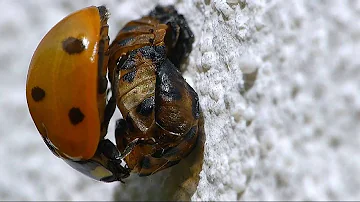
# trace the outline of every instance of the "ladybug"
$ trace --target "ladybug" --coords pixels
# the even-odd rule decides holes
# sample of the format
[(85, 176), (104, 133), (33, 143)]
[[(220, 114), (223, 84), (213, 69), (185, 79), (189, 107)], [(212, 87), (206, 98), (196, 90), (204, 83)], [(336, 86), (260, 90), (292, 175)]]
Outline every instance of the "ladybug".
[(203, 129), (203, 119), (199, 103), (198, 95), (182, 76), (178, 69), (180, 65), (190, 52), (194, 41), (194, 36), (182, 14), (178, 14), (173, 6), (157, 6), (153, 11), (140, 19), (129, 22), (119, 32), (109, 48), (109, 80), (114, 87), (117, 105), (123, 117), (116, 122), (115, 136), (118, 149), (128, 154), (127, 148), (132, 148), (130, 152), (124, 159), (131, 171), (143, 176), (151, 175), (157, 172), (177, 164), (182, 159), (189, 155), (197, 144), (200, 137), (204, 136)]
[(108, 82), (106, 76), (107, 71), (109, 42), (107, 21), (109, 14), (106, 6), (91, 6), (72, 13), (60, 21), (44, 36), (33, 55), (28, 72), (26, 86), (26, 94), (29, 111), (34, 122), (45, 143), (52, 152), (78, 171), (94, 179), (107, 182), (120, 181), (129, 175), (129, 169), (121, 165), (122, 159), (116, 146), (109, 140), (105, 138), (109, 122), (116, 107), (115, 97), (111, 97), (107, 102), (107, 86)]

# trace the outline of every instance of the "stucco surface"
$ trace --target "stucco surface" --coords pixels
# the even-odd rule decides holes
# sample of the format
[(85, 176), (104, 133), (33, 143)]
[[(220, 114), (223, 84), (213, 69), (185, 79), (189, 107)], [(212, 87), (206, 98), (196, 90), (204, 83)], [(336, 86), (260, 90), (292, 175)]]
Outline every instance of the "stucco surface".
[[(360, 176), (360, 138), (359, 134), (360, 106), (360, 43), (360, 2), (349, 0), (338, 1), (286, 0), (210, 0), (158, 1), (147, 0), (127, 1), (51, 1), (41, 0), (27, 1), (15, 0), (11, 1), (0, 1), (0, 107), (0, 159), (0, 200), (88, 200), (190, 198), (195, 200), (359, 200)], [(192, 166), (186, 161), (181, 165), (147, 178), (132, 175), (125, 184), (96, 182), (80, 174), (55, 157), (43, 143), (30, 117), (25, 99), (25, 85), (28, 66), (34, 50), (41, 39), (52, 26), (69, 13), (86, 6), (106, 4), (110, 10), (110, 39), (114, 38), (118, 30), (127, 22), (149, 12), (157, 3), (174, 5), (186, 18), (196, 37), (192, 52), (182, 68), (184, 77), (198, 93), (205, 120), (206, 141), (204, 147), (204, 159), (197, 187), (195, 181), (182, 178), (184, 169), (190, 179), (196, 179), (197, 169), (188, 169)], [(109, 138), (113, 141), (114, 121), (122, 116), (117, 112), (110, 125)]]

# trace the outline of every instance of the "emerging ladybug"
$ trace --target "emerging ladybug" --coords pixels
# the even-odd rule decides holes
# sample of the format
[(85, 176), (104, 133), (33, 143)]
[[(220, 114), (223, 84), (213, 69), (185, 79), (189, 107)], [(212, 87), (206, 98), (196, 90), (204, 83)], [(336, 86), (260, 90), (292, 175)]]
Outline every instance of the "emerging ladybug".
[(194, 36), (183, 16), (177, 13), (173, 6), (164, 7), (158, 6), (148, 16), (129, 22), (118, 34), (116, 38), (109, 47), (109, 79), (116, 90), (115, 94), (118, 107), (124, 118), (117, 121), (115, 134), (117, 145), (120, 151), (128, 152), (126, 148), (133, 148), (125, 158), (126, 163), (131, 170), (142, 176), (150, 175), (176, 164), (190, 153), (196, 145), (200, 136), (205, 136), (201, 129), (203, 122), (197, 94), (194, 90), (184, 79), (178, 69), (181, 63), (187, 56), (191, 50)]
[(117, 148), (112, 142), (104, 138), (107, 132), (107, 128), (116, 106), (115, 98), (111, 98), (107, 103), (106, 99), (107, 81), (106, 77), (108, 61), (108, 50), (109, 42), (107, 21), (109, 13), (104, 6), (96, 7), (92, 6), (75, 12), (64, 18), (49, 31), (39, 44), (32, 58), (29, 68), (26, 86), (26, 94), (29, 110), (35, 124), (45, 143), (54, 154), (64, 160), (72, 167), (94, 179), (109, 182), (123, 179), (129, 176), (129, 169), (121, 166), (121, 157)]

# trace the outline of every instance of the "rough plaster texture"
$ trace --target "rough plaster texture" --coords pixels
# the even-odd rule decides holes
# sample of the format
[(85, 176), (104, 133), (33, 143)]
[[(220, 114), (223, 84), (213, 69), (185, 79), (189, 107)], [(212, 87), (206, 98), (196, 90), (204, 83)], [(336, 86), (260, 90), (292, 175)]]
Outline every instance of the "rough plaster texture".
[[(360, 23), (360, 1), (344, 0), (315, 1), (309, 0), (207, 0), (161, 1), (144, 0), (134, 1), (53, 1), (39, 0), (29, 1), (16, 0), (12, 1), (0, 1), (0, 103), (1, 107), (0, 122), (0, 156), (2, 160), (0, 166), (0, 200), (92, 200), (177, 198), (174, 190), (181, 185), (183, 193), (193, 200), (339, 200), (360, 199), (360, 149), (359, 123), (360, 117), (360, 59), (359, 55)], [(197, 189), (192, 180), (187, 183), (176, 181), (186, 167), (186, 163), (147, 178), (140, 178), (134, 174), (124, 185), (95, 182), (80, 174), (52, 155), (48, 150), (37, 133), (27, 109), (24, 89), (28, 64), (39, 41), (51, 27), (68, 13), (86, 6), (105, 4), (109, 7), (112, 15), (109, 21), (111, 39), (126, 22), (136, 18), (152, 9), (157, 2), (176, 5), (179, 11), (185, 15), (196, 36), (194, 48), (184, 69), (184, 77), (199, 93), (201, 105), (204, 112), (206, 139), (204, 161)], [(115, 122), (111, 122), (109, 134), (111, 140)], [(118, 112), (114, 118), (120, 118)]]

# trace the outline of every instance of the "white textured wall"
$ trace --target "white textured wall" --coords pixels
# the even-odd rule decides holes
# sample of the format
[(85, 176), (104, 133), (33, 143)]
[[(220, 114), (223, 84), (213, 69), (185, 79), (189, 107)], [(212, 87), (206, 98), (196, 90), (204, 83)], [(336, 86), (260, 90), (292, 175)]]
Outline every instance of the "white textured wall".
[[(299, 0), (202, 0), (158, 1), (167, 4), (176, 2), (179, 12), (184, 14), (195, 34), (196, 40), (184, 74), (187, 80), (198, 92), (205, 119), (206, 140), (204, 162), (197, 189), (182, 190), (191, 194), (193, 200), (272, 200), (276, 199), (311, 200), (331, 200), (360, 199), (360, 138), (359, 134), (360, 106), (360, 20), (360, 0), (329, 0), (325, 1)], [(73, 11), (89, 5), (99, 5), (105, 3), (111, 11), (110, 26), (110, 36), (112, 40), (116, 33), (125, 23), (146, 13), (158, 2), (150, 0), (94, 1), (0, 0), (0, 110), (0, 199), (31, 200), (90, 200), (174, 198), (173, 191), (177, 187), (190, 188), (193, 182), (179, 183), (178, 179), (187, 164), (180, 165), (147, 178), (140, 178), (135, 175), (128, 179), (125, 185), (100, 183), (83, 176), (52, 155), (45, 146), (36, 130), (28, 112), (25, 95), (25, 83), (28, 65), (38, 43), (47, 31), (63, 17)], [(113, 121), (109, 133), (113, 141)]]

